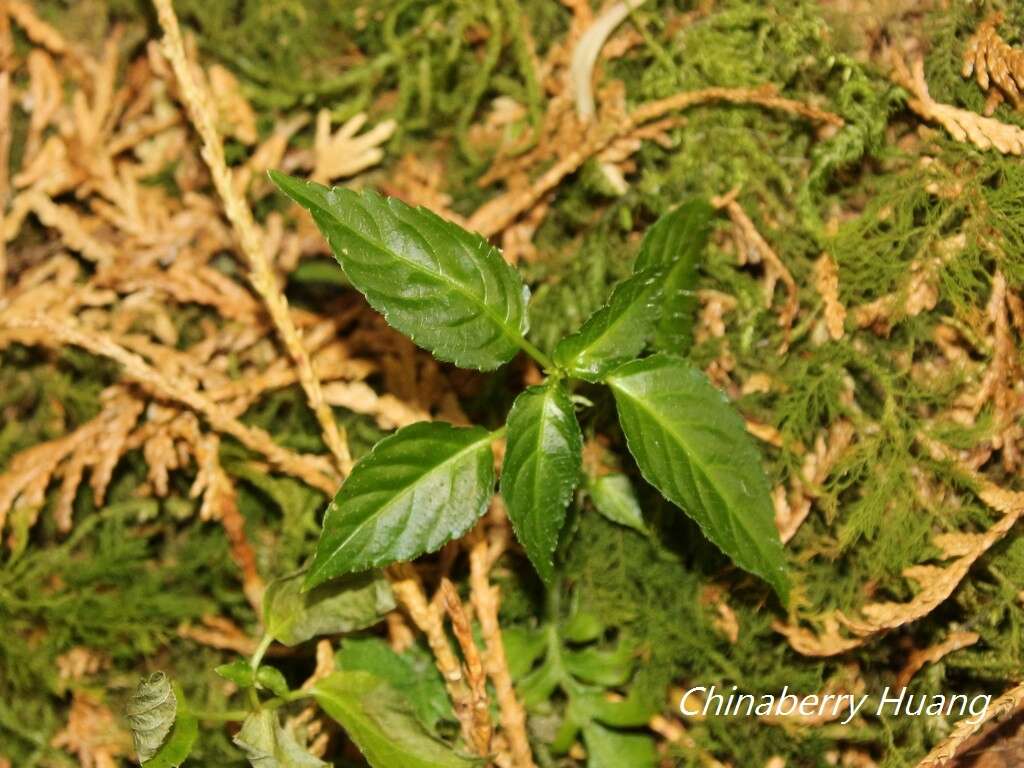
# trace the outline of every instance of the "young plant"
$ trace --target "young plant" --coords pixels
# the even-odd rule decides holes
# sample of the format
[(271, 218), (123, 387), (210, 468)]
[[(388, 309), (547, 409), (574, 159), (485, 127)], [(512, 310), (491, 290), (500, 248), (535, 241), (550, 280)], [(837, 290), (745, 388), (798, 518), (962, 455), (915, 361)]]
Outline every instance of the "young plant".
[(541, 578), (549, 584), (555, 572), (554, 557), (569, 501), (581, 477), (582, 436), (571, 393), (574, 380), (610, 387), (628, 447), (645, 479), (699, 524), (704, 534), (740, 567), (766, 580), (786, 603), (789, 589), (785, 560), (758, 451), (726, 397), (681, 355), (690, 348), (697, 260), (704, 248), (713, 211), (706, 202), (694, 201), (661, 218), (645, 235), (632, 275), (615, 287), (608, 301), (573, 334), (559, 341), (550, 357), (527, 340), (529, 290), (518, 274), (485, 239), (429, 212), (374, 193), (331, 188), (272, 172), (270, 176), (282, 191), (310, 212), (350, 281), (389, 324), (439, 359), (468, 369), (494, 370), (522, 352), (533, 358), (546, 374), (542, 384), (525, 389), (515, 400), (505, 427), (495, 431), (428, 421), (411, 425), (380, 441), (356, 466), (327, 510), (314, 559), (305, 578), (306, 590), (336, 577), (418, 557), (466, 533), (487, 508), (495, 483), (492, 443), (505, 435), (507, 443), (499, 487), (516, 535)]
[[(273, 581), (263, 596), (264, 637), (251, 657), (222, 665), (215, 671), (249, 697), (248, 709), (207, 714), (193, 709), (181, 690), (160, 673), (141, 683), (127, 713), (143, 768), (176, 768), (186, 759), (196, 741), (200, 719), (229, 720), (242, 723), (233, 740), (253, 765), (287, 768), (325, 768), (282, 723), (279, 708), (310, 698), (342, 726), (373, 768), (466, 768), (478, 764), (439, 739), (438, 724), (453, 717), (443, 684), (432, 665), (394, 652), (380, 638), (346, 638), (337, 654), (342, 667), (305, 690), (291, 690), (284, 673), (262, 660), (273, 641), (292, 647), (323, 634), (347, 634), (378, 624), (396, 605), (380, 567), (431, 552), (468, 531), (486, 509), (495, 489), (493, 442), (507, 438), (499, 486), (515, 533), (544, 583), (554, 582), (556, 553), (569, 502), (581, 478), (583, 440), (571, 387), (581, 381), (610, 387), (627, 444), (645, 478), (697, 522), (708, 537), (739, 566), (767, 580), (785, 603), (789, 593), (784, 557), (758, 452), (737, 412), (700, 371), (677, 354), (690, 349), (697, 261), (705, 246), (713, 209), (696, 200), (659, 219), (646, 234), (632, 275), (615, 287), (605, 305), (547, 355), (526, 339), (528, 288), (489, 242), (431, 213), (373, 193), (329, 188), (274, 173), (271, 177), (284, 192), (311, 212), (350, 281), (393, 326), (439, 358), (470, 369), (493, 370), (524, 351), (545, 370), (544, 382), (521, 391), (499, 431), (429, 421), (413, 424), (380, 441), (355, 467), (329, 506), (311, 567)], [(550, 589), (548, 622), (537, 632), (506, 632), (509, 662), (525, 705), (532, 710), (558, 690), (566, 697), (566, 714), (551, 748), (563, 752), (579, 735), (600, 764), (654, 765), (655, 751), (649, 736), (627, 730), (645, 724), (653, 712), (635, 696), (609, 702), (604, 689), (622, 684), (631, 674), (636, 650), (626, 645), (607, 651), (595, 646), (607, 629), (595, 616), (560, 615), (557, 583)], [(586, 489), (598, 510), (617, 523), (643, 530), (642, 512), (624, 473), (586, 478)]]

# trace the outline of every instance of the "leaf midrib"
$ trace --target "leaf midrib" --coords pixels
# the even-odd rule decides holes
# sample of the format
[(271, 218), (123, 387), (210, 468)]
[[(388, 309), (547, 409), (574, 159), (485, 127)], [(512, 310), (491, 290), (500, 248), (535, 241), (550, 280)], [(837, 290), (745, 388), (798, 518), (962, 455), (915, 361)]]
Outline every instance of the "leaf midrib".
[[(622, 324), (625, 318), (630, 314), (630, 310), (636, 305), (635, 301), (628, 304), (625, 309), (612, 319), (592, 342), (583, 347), (581, 351), (574, 357), (574, 364), (587, 357), (592, 349), (598, 345), (615, 329)], [(610, 314), (612, 310), (615, 290), (607, 303), (599, 312), (606, 311)], [(581, 335), (585, 332), (587, 323), (576, 333)], [(657, 286), (653, 284), (644, 288), (657, 291)], [(664, 271), (664, 268), (652, 268), (652, 272)], [(645, 270), (638, 274), (644, 274)], [(652, 278), (657, 275), (652, 274)]]
[[(704, 477), (710, 480), (710, 476), (704, 463), (699, 457), (698, 453), (692, 450), (689, 443), (685, 441), (677, 430), (665, 424), (649, 406), (641, 399), (635, 396), (628, 390), (619, 385), (618, 386), (613, 378), (608, 384), (614, 389), (625, 396), (658, 424), (660, 428), (674, 438), (682, 448), (693, 464), (697, 465)], [(738, 521), (740, 525), (746, 532), (751, 541), (758, 542), (758, 537), (742, 516), (729, 513), (726, 505), (727, 513)], [(724, 496), (716, 483), (712, 482), (712, 486), (724, 501)], [(760, 548), (755, 546), (760, 554)]]
[(368, 516), (356, 526), (344, 540), (334, 547), (330, 556), (316, 572), (322, 572), (337, 557), (341, 550), (349, 544), (351, 540), (369, 524), (379, 518), (382, 510), (395, 504), (395, 502), (412, 492), (419, 483), (426, 477), (433, 474), (443, 467), (460, 459), (465, 455), (479, 448), (481, 444), (489, 443), (493, 437), (491, 433), (487, 432), (480, 438), (439, 463), (434, 465), (424, 472), (417, 476), (401, 488), (397, 493), (390, 497), (382, 504), (378, 506), (372, 514)]
[[(540, 474), (540, 461), (543, 454), (542, 450), (545, 432), (549, 418), (547, 411), (548, 398), (554, 396), (554, 391), (552, 387), (548, 385), (541, 394), (541, 400), (540, 405), (541, 411), (535, 443), (534, 463), (536, 464), (533, 480), (533, 497), (536, 501), (540, 496), (541, 491)], [(536, 504), (532, 504), (530, 508), (536, 508)]]
[[(519, 348), (522, 334), (519, 330), (512, 331), (506, 321), (494, 312), (490, 306), (474, 294), (470, 292), (460, 283), (447, 277), (442, 273), (433, 272), (423, 267), (416, 262), (405, 257), (385, 244), (337, 221), (330, 210), (320, 205), (315, 205), (319, 210), (332, 217), (337, 222), (337, 226), (341, 227), (358, 239), (389, 254), (416, 272), (433, 278), (445, 285), (449, 286), (456, 292), (481, 308), (486, 315), (501, 329), (502, 333)], [(395, 215), (390, 209), (385, 199), (383, 203), (391, 215)], [(371, 213), (371, 217), (376, 222), (376, 217)], [(487, 247), (494, 247), (487, 243)]]

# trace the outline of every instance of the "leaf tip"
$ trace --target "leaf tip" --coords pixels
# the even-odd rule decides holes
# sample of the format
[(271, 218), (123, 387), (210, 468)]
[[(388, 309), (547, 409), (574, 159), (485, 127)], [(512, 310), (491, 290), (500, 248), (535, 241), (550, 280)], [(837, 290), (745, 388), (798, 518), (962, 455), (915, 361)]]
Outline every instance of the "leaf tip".
[(292, 176), (283, 172), (273, 169), (268, 169), (267, 172), (268, 177), (277, 187), (283, 191), (286, 191), (286, 188), (294, 184), (298, 180)]

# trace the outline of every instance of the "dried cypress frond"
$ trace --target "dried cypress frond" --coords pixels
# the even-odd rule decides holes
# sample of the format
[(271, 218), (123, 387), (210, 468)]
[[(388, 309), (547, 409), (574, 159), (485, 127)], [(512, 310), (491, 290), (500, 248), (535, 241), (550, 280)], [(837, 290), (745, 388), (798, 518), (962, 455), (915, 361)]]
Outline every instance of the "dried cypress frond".
[(919, 57), (911, 62), (910, 68), (898, 53), (893, 51), (892, 58), (894, 69), (892, 77), (895, 82), (911, 93), (912, 97), (908, 102), (908, 106), (923, 118), (941, 124), (957, 141), (970, 143), (983, 150), (994, 148), (1004, 154), (1024, 155), (1024, 130), (1016, 126), (966, 110), (934, 101), (930, 95), (924, 76), (923, 60)]
[(1022, 91), (1024, 87), (1024, 50), (1012, 48), (999, 34), (997, 28), (1004, 20), (1004, 13), (998, 12), (988, 17), (978, 28), (968, 41), (965, 48), (962, 75), (966, 77), (974, 76), (980, 87), (989, 94), (983, 114), (991, 115), (999, 104), (1007, 98), (1018, 111), (1024, 106)]

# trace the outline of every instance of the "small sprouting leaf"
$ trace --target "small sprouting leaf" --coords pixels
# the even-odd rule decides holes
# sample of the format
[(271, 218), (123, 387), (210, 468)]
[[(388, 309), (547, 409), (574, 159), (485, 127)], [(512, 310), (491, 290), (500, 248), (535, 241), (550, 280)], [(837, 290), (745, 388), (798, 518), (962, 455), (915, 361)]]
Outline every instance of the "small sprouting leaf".
[(398, 200), (382, 197), (371, 191), (358, 192), (341, 188), (330, 188), (271, 171), (270, 177), (284, 193), (309, 210), (352, 284), (391, 325), (437, 357), (463, 367), (492, 370), (516, 355), (528, 325), (526, 307), (528, 291), (518, 274), (484, 238), (443, 219), (424, 208), (413, 208)]
[(587, 750), (587, 768), (621, 768), (626, 765), (632, 768), (654, 768), (658, 761), (654, 741), (651, 736), (643, 733), (632, 733), (613, 730), (591, 722), (582, 729)]
[(608, 520), (641, 532), (646, 532), (641, 509), (631, 482), (625, 474), (613, 473), (590, 479), (587, 484), (587, 489), (597, 511)]
[(218, 666), (214, 670), (219, 676), (232, 682), (243, 689), (253, 687), (255, 681), (252, 667), (248, 661), (241, 659), (236, 659), (230, 663)]
[(665, 269), (654, 268), (636, 274), (618, 284), (614, 289), (607, 303), (593, 314), (578, 331), (559, 342), (554, 351), (554, 361), (572, 375), (590, 381), (598, 381), (616, 367), (634, 358), (642, 351), (653, 331), (656, 318), (656, 308), (661, 292)]
[(759, 453), (746, 431), (744, 423), (722, 392), (716, 389), (698, 369), (678, 358), (660, 354), (624, 365), (608, 377), (629, 448), (645, 478), (698, 523), (707, 537), (739, 566), (767, 580), (785, 603), (789, 588), (784, 553), (775, 523), (769, 484), (762, 470)]
[(312, 693), (322, 709), (345, 728), (348, 736), (360, 750), (372, 768), (471, 768), (480, 762), (462, 757), (445, 744), (430, 737), (413, 715), (410, 705), (402, 693), (377, 676), (364, 671), (339, 671), (316, 683)]
[(177, 699), (170, 680), (163, 672), (158, 672), (142, 680), (138, 685), (126, 708), (126, 717), (133, 736), (134, 748), (141, 762), (145, 762), (156, 754), (173, 727), (177, 710)]
[(607, 628), (604, 622), (594, 614), (576, 609), (561, 625), (559, 633), (563, 640), (570, 643), (592, 643), (603, 636)]
[(693, 199), (659, 218), (645, 233), (634, 269), (637, 274), (654, 269), (663, 269), (662, 290), (658, 299), (658, 317), (654, 345), (657, 349), (680, 355), (686, 354), (692, 343), (692, 329), (697, 302), (696, 289), (698, 263), (707, 243), (714, 214), (714, 208), (704, 199)]
[(302, 571), (274, 580), (267, 588), (264, 598), (264, 623), (267, 633), (279, 642), (289, 646), (296, 645), (319, 635), (356, 631), (377, 624), (396, 606), (387, 580), (377, 571), (357, 574), (302, 592), (306, 574)]
[(620, 645), (612, 650), (603, 650), (590, 646), (579, 649), (568, 649), (563, 651), (563, 662), (567, 671), (576, 678), (585, 682), (607, 687), (620, 686), (627, 682), (632, 674), (635, 663), (634, 655), (627, 645)]
[(513, 680), (517, 681), (529, 673), (538, 659), (544, 654), (547, 649), (548, 638), (546, 634), (524, 626), (511, 626), (503, 630), (503, 641), (510, 673)]
[(263, 688), (268, 690), (276, 696), (286, 696), (290, 691), (287, 681), (282, 672), (273, 666), (265, 665), (261, 665), (257, 671), (256, 676), (256, 682)]
[(552, 559), (565, 518), (566, 507), (579, 478), (581, 463), (582, 435), (568, 393), (562, 381), (552, 380), (541, 386), (530, 387), (517, 397), (508, 418), (508, 435), (500, 486), (515, 534), (543, 580), (548, 583), (553, 576), (554, 568)]
[(243, 750), (253, 768), (327, 768), (328, 764), (311, 755), (298, 744), (293, 735), (283, 728), (275, 711), (264, 709), (248, 716), (233, 740), (236, 746)]
[(317, 551), (306, 582), (307, 588), (342, 574), (411, 559), (436, 549), (465, 533), (485, 511), (494, 486), (492, 435), (481, 427), (462, 428), (441, 422), (422, 422), (405, 427), (381, 441), (359, 461), (327, 510)]

